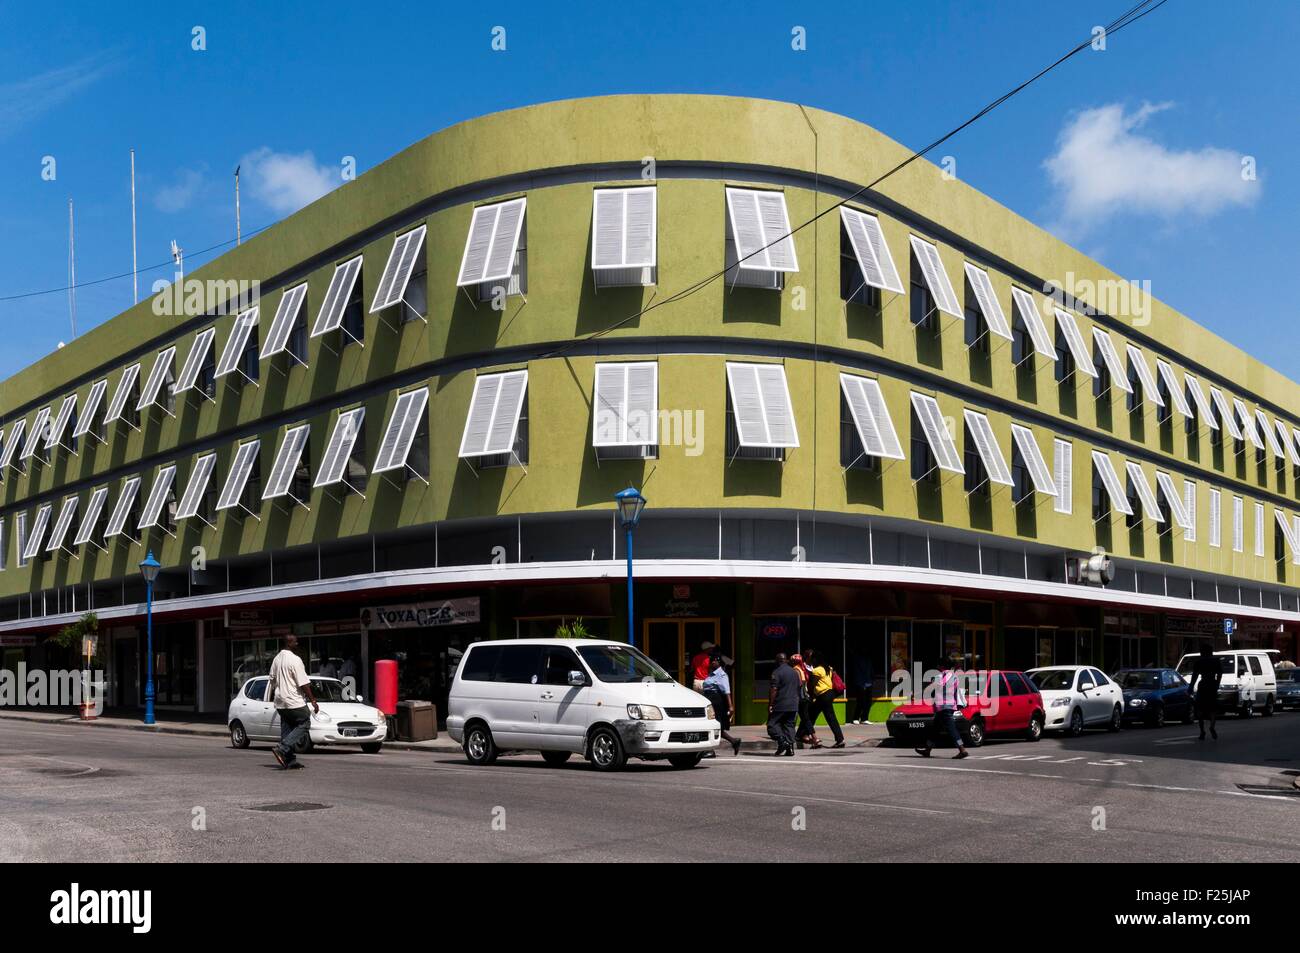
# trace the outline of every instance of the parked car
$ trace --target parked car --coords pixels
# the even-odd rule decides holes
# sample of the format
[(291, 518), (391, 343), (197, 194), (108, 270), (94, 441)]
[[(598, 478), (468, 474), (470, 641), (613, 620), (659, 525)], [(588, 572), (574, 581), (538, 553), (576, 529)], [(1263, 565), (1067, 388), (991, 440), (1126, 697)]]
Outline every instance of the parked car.
[(1048, 666), (1029, 670), (1026, 674), (1033, 679), (1042, 696), (1046, 712), (1045, 730), (1060, 730), (1071, 736), (1078, 736), (1087, 726), (1103, 726), (1112, 731), (1118, 731), (1123, 725), (1124, 699), (1119, 686), (1094, 666)]
[[(993, 670), (962, 673), (968, 704), (955, 715), (963, 741), (970, 747), (979, 747), (989, 735), (1019, 735), (1029, 741), (1038, 741), (1043, 733), (1045, 715), (1042, 699), (1033, 682), (1020, 672)], [(934, 704), (930, 701), (921, 700), (899, 705), (886, 719), (887, 732), (893, 740), (915, 746), (924, 743), (934, 716)]]
[(539, 751), (547, 765), (562, 765), (574, 753), (583, 755), (595, 768), (605, 771), (620, 769), (630, 756), (644, 760), (666, 760), (676, 768), (691, 768), (720, 745), (720, 728), (708, 699), (678, 683), (654, 661), (626, 643), (596, 640), (536, 639), (477, 642), (467, 647), (449, 692), (447, 730), (473, 765), (489, 764), (508, 751)]
[[(1214, 652), (1221, 667), (1222, 674), (1218, 695), (1218, 705), (1221, 711), (1234, 711), (1244, 717), (1248, 717), (1259, 707), (1264, 715), (1273, 715), (1276, 706), (1278, 686), (1272, 658), (1279, 653), (1275, 650), (1245, 649)], [(1177, 667), (1178, 674), (1189, 684), (1199, 653), (1188, 653), (1181, 658)]]
[[(346, 697), (343, 683), (337, 679), (318, 676), (310, 676), (311, 688), (321, 711), (312, 714), (308, 736), (296, 748), (299, 753), (310, 751), (313, 746), (358, 745), (364, 753), (378, 753), (387, 737), (387, 718), (379, 709), (363, 704), (362, 696)], [(246, 749), (252, 741), (279, 742), (281, 735), (280, 717), (272, 702), (266, 700), (268, 676), (260, 676), (247, 679), (230, 704), (227, 720), (232, 746)]]
[(1188, 685), (1173, 668), (1133, 668), (1119, 670), (1111, 676), (1119, 686), (1124, 699), (1124, 718), (1126, 722), (1141, 722), (1151, 727), (1163, 727), (1168, 719), (1180, 720), (1185, 724), (1191, 723), (1194, 716), (1194, 706)]
[(1292, 668), (1282, 669), (1275, 669), (1277, 684), (1277, 704), (1280, 709), (1295, 708), (1300, 708), (1300, 668)]

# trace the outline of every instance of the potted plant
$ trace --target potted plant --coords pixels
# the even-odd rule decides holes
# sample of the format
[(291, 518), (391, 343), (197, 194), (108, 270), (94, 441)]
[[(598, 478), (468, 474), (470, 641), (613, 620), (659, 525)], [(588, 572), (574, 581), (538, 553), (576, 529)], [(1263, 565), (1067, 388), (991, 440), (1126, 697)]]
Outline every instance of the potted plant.
[[(66, 626), (55, 635), (50, 637), (49, 641), (63, 649), (75, 648), (83, 660), (83, 686), (90, 686), (90, 675), (95, 669), (98, 663), (98, 619), (96, 613), (88, 612), (76, 622)], [(79, 707), (82, 720), (90, 720), (96, 718), (95, 705), (92, 699), (83, 694)]]

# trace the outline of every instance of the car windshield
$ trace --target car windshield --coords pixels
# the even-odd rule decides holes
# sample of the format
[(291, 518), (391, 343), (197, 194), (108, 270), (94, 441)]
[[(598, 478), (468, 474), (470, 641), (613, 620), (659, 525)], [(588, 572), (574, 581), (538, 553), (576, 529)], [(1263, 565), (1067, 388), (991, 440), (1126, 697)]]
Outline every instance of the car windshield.
[(1115, 679), (1123, 689), (1155, 689), (1160, 687), (1159, 673), (1154, 671), (1123, 671), (1116, 674)]
[(1067, 691), (1072, 688), (1075, 674), (1075, 670), (1047, 670), (1028, 673), (1041, 691)]
[(344, 697), (344, 687), (341, 682), (331, 679), (311, 678), (311, 688), (317, 702), (335, 702), (354, 701), (355, 699)]
[(626, 683), (648, 681), (660, 683), (671, 683), (675, 680), (657, 664), (631, 646), (613, 645), (594, 645), (578, 647), (578, 652), (597, 679), (609, 683)]
[[(1177, 667), (1177, 672), (1182, 676), (1187, 677), (1191, 675), (1199, 659), (1200, 655), (1186, 655), (1180, 661)], [(1216, 656), (1222, 672), (1228, 674), (1235, 674), (1235, 656), (1227, 656)]]

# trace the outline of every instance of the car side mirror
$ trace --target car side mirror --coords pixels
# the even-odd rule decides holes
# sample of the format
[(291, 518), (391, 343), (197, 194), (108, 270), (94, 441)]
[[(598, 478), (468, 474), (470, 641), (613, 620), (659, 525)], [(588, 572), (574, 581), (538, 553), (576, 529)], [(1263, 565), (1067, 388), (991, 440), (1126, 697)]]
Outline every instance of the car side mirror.
[(587, 685), (587, 676), (581, 671), (577, 670), (573, 670), (568, 672), (568, 684), (572, 687), (583, 687)]

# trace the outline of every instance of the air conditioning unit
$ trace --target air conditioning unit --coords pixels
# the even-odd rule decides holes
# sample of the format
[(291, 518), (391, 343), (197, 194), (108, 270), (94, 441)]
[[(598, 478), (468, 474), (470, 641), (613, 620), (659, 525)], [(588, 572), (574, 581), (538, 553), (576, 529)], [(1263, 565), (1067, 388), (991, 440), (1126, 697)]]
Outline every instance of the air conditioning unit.
[(1096, 547), (1089, 556), (1074, 557), (1072, 561), (1072, 581), (1085, 585), (1102, 586), (1108, 585), (1114, 580), (1114, 568), (1113, 561), (1106, 553), (1104, 549)]

